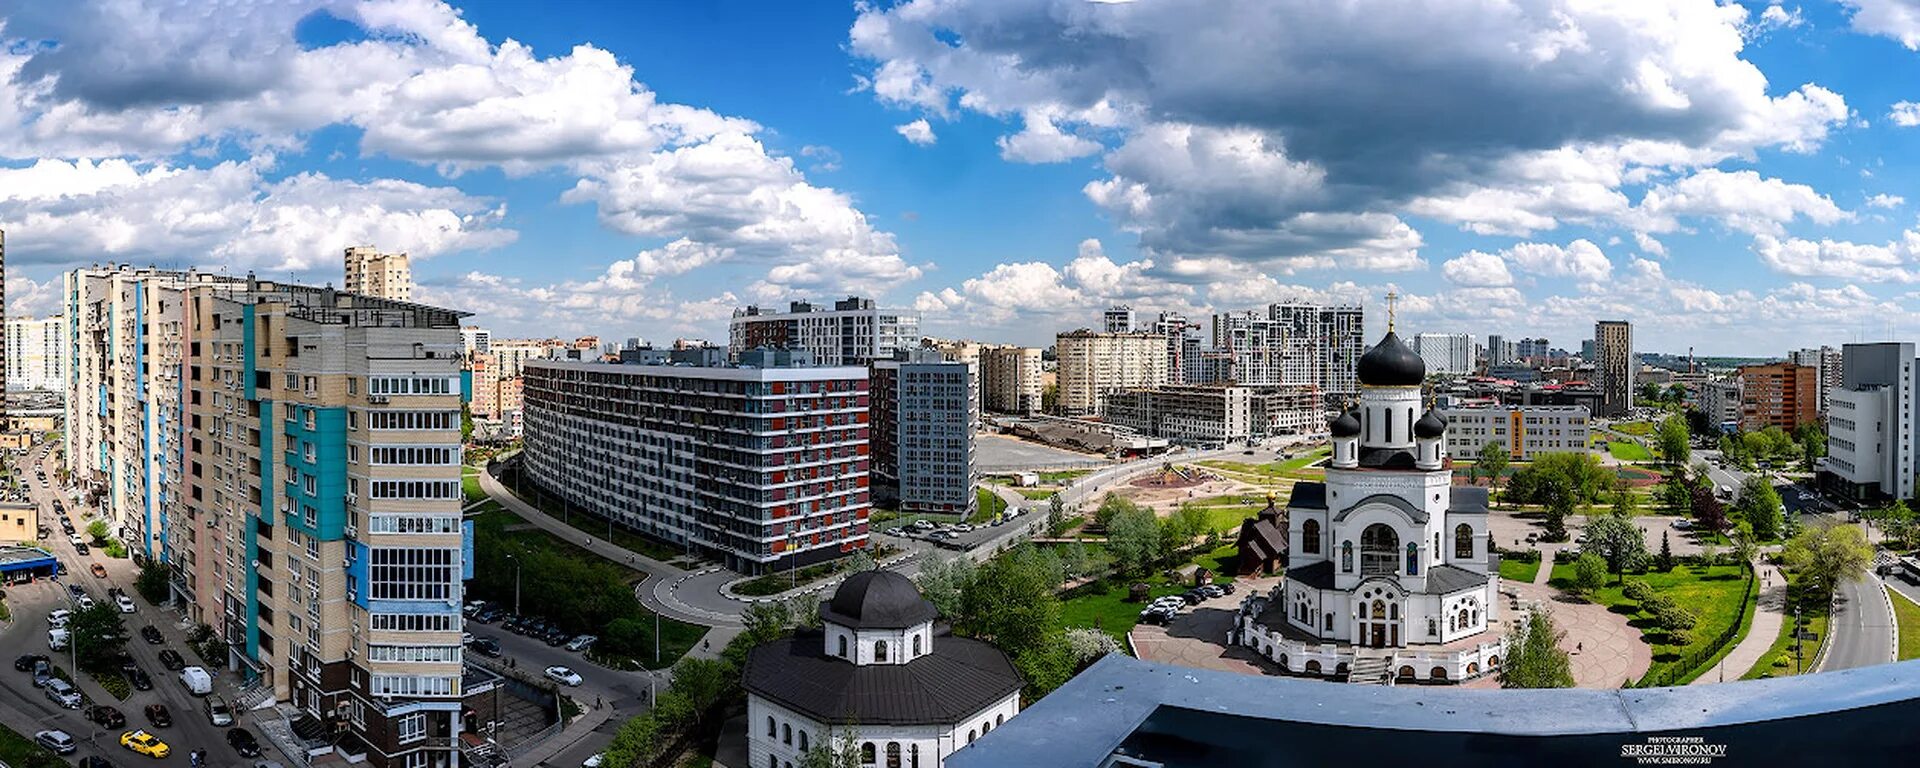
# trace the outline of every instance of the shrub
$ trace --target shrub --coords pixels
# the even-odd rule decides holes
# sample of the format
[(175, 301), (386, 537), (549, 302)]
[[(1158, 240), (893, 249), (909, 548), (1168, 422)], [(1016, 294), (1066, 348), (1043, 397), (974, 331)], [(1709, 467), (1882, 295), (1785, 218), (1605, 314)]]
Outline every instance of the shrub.
[(1655, 592), (1643, 581), (1630, 579), (1625, 581), (1622, 589), (1624, 596), (1636, 602), (1644, 604)]

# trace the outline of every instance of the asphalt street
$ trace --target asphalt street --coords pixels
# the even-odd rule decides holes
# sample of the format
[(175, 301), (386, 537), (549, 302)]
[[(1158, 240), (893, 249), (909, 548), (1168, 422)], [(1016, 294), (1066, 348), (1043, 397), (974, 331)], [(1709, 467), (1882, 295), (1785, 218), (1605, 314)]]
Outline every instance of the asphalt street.
[(566, 666), (581, 676), (581, 686), (563, 688), (563, 692), (583, 708), (612, 707), (610, 716), (593, 730), (583, 734), (570, 731), (553, 738), (573, 741), (537, 765), (569, 768), (580, 765), (590, 756), (604, 749), (622, 723), (645, 712), (651, 700), (650, 684), (664, 690), (669, 677), (664, 673), (618, 671), (595, 664), (581, 654), (505, 631), (499, 625), (468, 621), (466, 630), (478, 638), (494, 638), (499, 644), (503, 655), (497, 658), (485, 657), (469, 649), (466, 654), (469, 661), (488, 667), (514, 666), (518, 671), (539, 674), (547, 667), (555, 665)]
[[(198, 748), (207, 750), (211, 766), (252, 765), (252, 760), (239, 757), (225, 741), (226, 728), (214, 728), (205, 712), (204, 699), (190, 695), (174, 673), (166, 671), (157, 658), (160, 649), (171, 648), (193, 663), (198, 662), (177, 626), (177, 617), (146, 603), (132, 590), (137, 571), (129, 560), (109, 559), (96, 547), (89, 556), (79, 556), (60, 531), (51, 511), (54, 492), (39, 481), (28, 467), (23, 473), (43, 521), (53, 534), (41, 543), (66, 564), (70, 572), (56, 580), (11, 587), (6, 591), (13, 618), (0, 632), (0, 657), (8, 663), (0, 672), (14, 677), (0, 688), (0, 719), (29, 738), (34, 731), (53, 727), (70, 733), (81, 745), (73, 759), (90, 754), (103, 756), (118, 765), (189, 766), (188, 751)], [(126, 701), (116, 701), (87, 675), (77, 674), (79, 688), (91, 701), (113, 705), (127, 717), (127, 727), (108, 732), (85, 719), (83, 712), (59, 708), (32, 685), (29, 674), (12, 671), (11, 661), (22, 654), (44, 654), (72, 672), (72, 654), (57, 654), (47, 649), (46, 616), (56, 608), (70, 608), (66, 584), (82, 585), (97, 600), (105, 599), (109, 585), (116, 585), (133, 595), (137, 613), (124, 615), (130, 638), (126, 649), (153, 680), (153, 691), (133, 691)], [(167, 743), (173, 754), (158, 760), (129, 752), (117, 744), (120, 731), (144, 727)], [(153, 727), (143, 714), (145, 706), (159, 702), (168, 708), (174, 723), (169, 727)], [(149, 645), (137, 635), (144, 625), (156, 626), (166, 639), (165, 645)], [(270, 759), (282, 759), (242, 712), (238, 724), (253, 731)], [(92, 562), (104, 564), (109, 578), (99, 580), (89, 572)], [(215, 690), (231, 702), (232, 687), (220, 679)], [(28, 455), (35, 463), (45, 458), (44, 446)], [(84, 532), (85, 521), (76, 514), (72, 521)], [(68, 502), (69, 513), (78, 513), (77, 505)]]

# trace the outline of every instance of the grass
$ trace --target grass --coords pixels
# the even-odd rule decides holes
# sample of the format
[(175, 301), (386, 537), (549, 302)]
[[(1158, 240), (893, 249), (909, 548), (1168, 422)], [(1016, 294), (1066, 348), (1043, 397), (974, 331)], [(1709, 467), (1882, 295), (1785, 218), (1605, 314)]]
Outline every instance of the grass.
[[(1759, 661), (1739, 679), (1745, 680), (1788, 676), (1799, 674), (1793, 650), (1793, 615), (1790, 610), (1775, 640)], [(1819, 612), (1803, 612), (1802, 618), (1807, 621), (1807, 629), (1813, 636), (1805, 642), (1800, 657), (1800, 664), (1811, 665), (1828, 635), (1829, 617), (1824, 611), (1824, 600), (1802, 601), (1805, 606), (1822, 606)], [(1790, 589), (1799, 590), (1797, 583)], [(1896, 598), (1896, 611), (1899, 602)]]
[(1652, 422), (1642, 421), (1633, 421), (1614, 425), (1613, 430), (1638, 437), (1644, 437), (1652, 435), (1656, 427)]
[[(1064, 627), (1090, 627), (1104, 630), (1126, 646), (1126, 635), (1138, 622), (1138, 615), (1146, 604), (1128, 601), (1131, 584), (1144, 582), (1151, 587), (1147, 603), (1157, 597), (1182, 594), (1191, 586), (1184, 581), (1170, 582), (1159, 572), (1142, 578), (1113, 576), (1070, 590), (1063, 595), (1062, 615)], [(1197, 555), (1187, 562), (1209, 569), (1215, 574), (1214, 583), (1224, 583), (1232, 580), (1230, 562), (1237, 550), (1233, 545), (1228, 545)]]
[(465, 499), (469, 503), (485, 500), (487, 496), (481, 487), (478, 478), (480, 470), (474, 467), (468, 466), (462, 469), (462, 489)]
[(30, 738), (0, 724), (0, 761), (16, 768), (50, 768), (67, 765), (63, 761), (49, 751), (32, 742)]
[[(1588, 598), (1608, 607), (1611, 611), (1628, 617), (1629, 624), (1642, 631), (1643, 639), (1652, 647), (1653, 661), (1645, 676), (1651, 678), (1675, 668), (1688, 653), (1705, 647), (1740, 619), (1745, 576), (1741, 566), (1719, 565), (1704, 569), (1683, 564), (1669, 572), (1650, 572), (1626, 577), (1646, 582), (1656, 593), (1665, 595), (1696, 616), (1697, 622), (1691, 632), (1692, 642), (1684, 647), (1665, 643), (1666, 636), (1655, 624), (1652, 616), (1622, 594), (1622, 587), (1611, 582)], [(1564, 564), (1553, 567), (1551, 585), (1566, 590), (1572, 586), (1573, 565)], [(1704, 663), (1702, 669), (1712, 666)]]
[[(611, 541), (617, 546), (656, 560), (669, 561), (685, 556), (683, 550), (627, 530), (609, 526), (608, 520), (577, 510), (569, 511), (565, 504), (529, 486), (525, 495), (514, 494), (523, 501), (551, 517), (559, 519), (575, 529), (597, 538)], [(515, 493), (512, 473), (503, 473), (500, 480), (510, 493)]]
[(1198, 462), (1200, 466), (1261, 479), (1291, 478), (1296, 479), (1317, 477), (1321, 474), (1317, 471), (1308, 471), (1307, 467), (1326, 458), (1331, 452), (1331, 448), (1320, 448), (1298, 456), (1281, 461), (1256, 464), (1225, 460), (1209, 460)]
[(1028, 499), (1037, 501), (1049, 499), (1058, 493), (1058, 490), (1049, 489), (1027, 488), (1015, 488), (1015, 492)]
[(1506, 581), (1521, 583), (1532, 583), (1535, 579), (1541, 565), (1538, 561), (1529, 562), (1502, 558), (1499, 568), (1501, 578)]
[(1608, 451), (1614, 458), (1624, 461), (1652, 461), (1654, 457), (1646, 448), (1636, 443), (1624, 441), (1612, 441), (1607, 444)]
[(831, 577), (840, 571), (840, 562), (826, 562), (805, 567), (792, 572), (786, 571), (772, 572), (740, 583), (734, 590), (738, 594), (756, 597), (770, 596)]
[(1068, 470), (1038, 473), (1038, 478), (1041, 483), (1050, 484), (1058, 484), (1071, 481), (1092, 473), (1093, 469), (1078, 469), (1074, 470)]
[(1883, 587), (1887, 590), (1894, 609), (1899, 633), (1898, 660), (1906, 660), (1920, 658), (1920, 605), (1901, 593), (1889, 587)]
[(126, 700), (132, 692), (130, 682), (116, 671), (103, 673), (99, 672), (90, 671), (86, 672), (90, 678), (116, 699), (122, 701)]

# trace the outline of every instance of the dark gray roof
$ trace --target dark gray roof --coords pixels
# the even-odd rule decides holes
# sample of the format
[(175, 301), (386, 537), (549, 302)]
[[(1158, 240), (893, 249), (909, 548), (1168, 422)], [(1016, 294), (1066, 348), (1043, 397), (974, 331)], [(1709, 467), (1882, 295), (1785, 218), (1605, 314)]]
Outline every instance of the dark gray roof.
[(1428, 571), (1425, 594), (1448, 594), (1485, 585), (1490, 577), (1486, 574), (1473, 572), (1450, 564), (1445, 564), (1431, 567)]
[(1237, 539), (1238, 550), (1242, 553), (1246, 553), (1251, 549), (1260, 559), (1265, 560), (1286, 553), (1288, 548), (1288, 541), (1284, 530), (1277, 517), (1268, 515), (1264, 512), (1257, 517), (1244, 521)]
[(1450, 502), (1448, 510), (1449, 514), (1486, 514), (1488, 510), (1489, 489), (1484, 487), (1466, 486), (1452, 486), (1451, 491)]
[(1390, 494), (1375, 494), (1366, 497), (1348, 506), (1334, 515), (1333, 520), (1341, 521), (1347, 518), (1355, 509), (1374, 503), (1380, 503), (1395, 507), (1407, 514), (1410, 520), (1416, 523), (1424, 524), (1428, 518), (1426, 512), (1401, 498)]
[(1298, 482), (1293, 486), (1289, 499), (1288, 506), (1307, 509), (1326, 509), (1326, 490), (1323, 482)]
[(911, 579), (897, 572), (874, 569), (860, 572), (846, 579), (836, 590), (831, 600), (820, 606), (821, 617), (825, 621), (858, 629), (903, 629), (932, 621), (938, 613), (931, 603), (922, 597)]
[(1447, 428), (1447, 422), (1434, 409), (1430, 409), (1414, 424), (1414, 432), (1416, 437), (1425, 438), (1433, 438), (1442, 436)]
[(1373, 386), (1412, 386), (1422, 384), (1426, 373), (1424, 360), (1398, 337), (1395, 332), (1389, 331), (1378, 344), (1361, 356), (1356, 369), (1357, 377), (1360, 383)]
[(1315, 589), (1331, 589), (1334, 585), (1334, 563), (1328, 559), (1311, 564), (1289, 569), (1287, 573), (1288, 580)]
[(1006, 655), (992, 646), (976, 640), (947, 636), (935, 638), (929, 653), (906, 664), (881, 664), (862, 666), (826, 654), (824, 636), (818, 632), (805, 632), (760, 646), (749, 653), (743, 679), (747, 690), (825, 724), (855, 723), (881, 725), (954, 724), (1019, 691), (1025, 683)]
[(1415, 469), (1417, 460), (1412, 451), (1400, 448), (1390, 448), (1375, 447), (1362, 449), (1358, 462), (1360, 467), (1371, 469), (1410, 470)]
[(1329, 424), (1329, 430), (1332, 437), (1349, 437), (1358, 436), (1363, 429), (1356, 411), (1351, 409), (1344, 412)]

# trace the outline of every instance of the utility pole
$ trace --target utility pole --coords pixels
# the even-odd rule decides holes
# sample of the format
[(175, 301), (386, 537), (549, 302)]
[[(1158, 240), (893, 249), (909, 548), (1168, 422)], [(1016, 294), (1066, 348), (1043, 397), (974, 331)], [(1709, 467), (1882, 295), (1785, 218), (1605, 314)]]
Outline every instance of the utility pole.
[(515, 609), (514, 614), (521, 615), (520, 587), (521, 579), (521, 561), (514, 555), (508, 552), (505, 556), (514, 562), (515, 566), (514, 599)]

